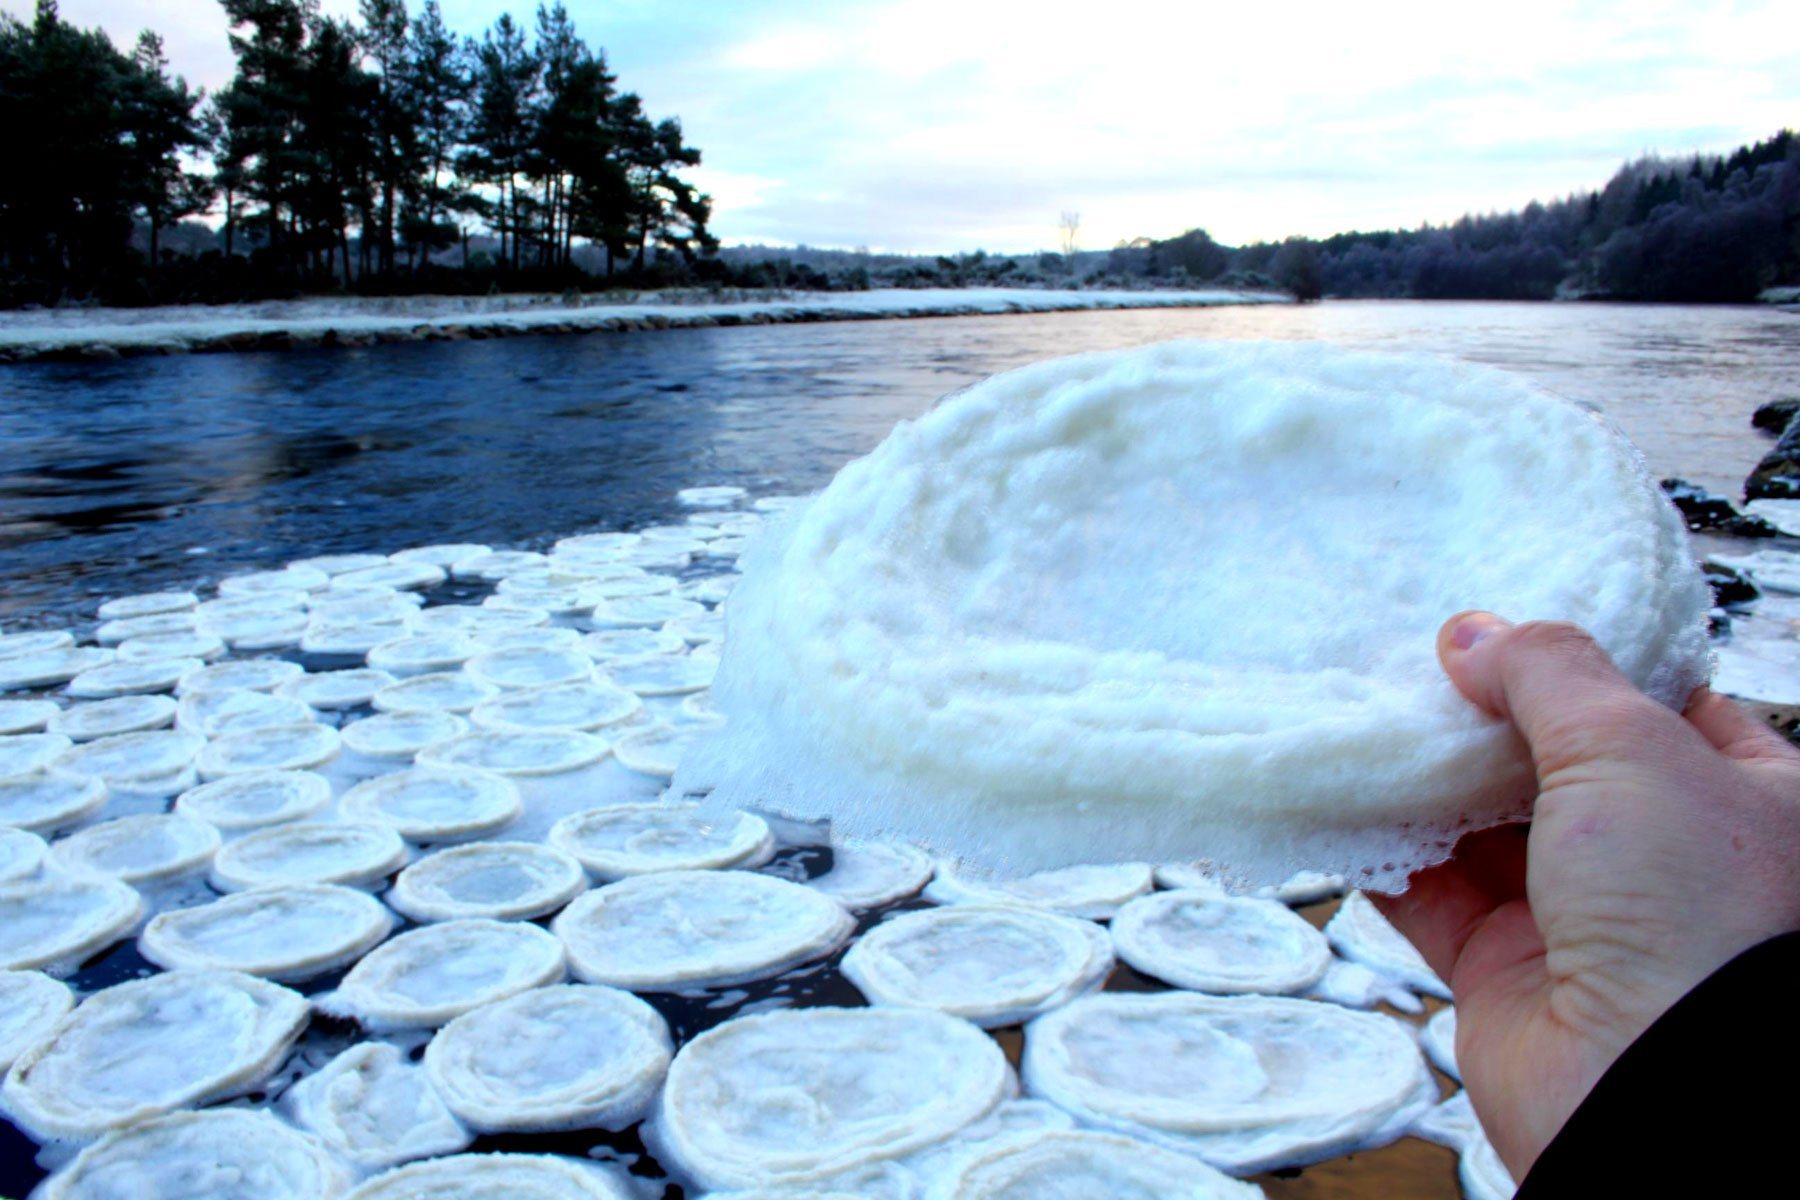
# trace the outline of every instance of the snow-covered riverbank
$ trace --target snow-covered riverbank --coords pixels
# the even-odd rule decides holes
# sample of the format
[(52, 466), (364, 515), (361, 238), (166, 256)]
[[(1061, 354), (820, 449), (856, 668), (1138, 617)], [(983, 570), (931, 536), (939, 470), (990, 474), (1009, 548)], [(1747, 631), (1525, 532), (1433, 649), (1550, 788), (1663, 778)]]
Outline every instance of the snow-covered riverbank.
[(120, 355), (277, 349), (495, 337), (525, 334), (610, 332), (702, 326), (1118, 309), (1290, 303), (1286, 294), (1218, 289), (1183, 291), (1094, 291), (991, 289), (892, 289), (850, 293), (790, 293), (767, 299), (726, 299), (646, 293), (625, 301), (601, 296), (571, 301), (561, 296), (420, 297), (311, 299), (222, 306), (179, 306), (138, 309), (72, 308), (0, 313), (0, 363), (50, 358), (108, 358)]

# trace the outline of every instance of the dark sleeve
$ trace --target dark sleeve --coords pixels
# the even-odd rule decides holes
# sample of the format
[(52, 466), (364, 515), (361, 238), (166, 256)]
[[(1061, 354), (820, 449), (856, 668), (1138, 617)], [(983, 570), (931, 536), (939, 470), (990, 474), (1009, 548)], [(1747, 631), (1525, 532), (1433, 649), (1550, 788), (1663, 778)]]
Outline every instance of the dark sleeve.
[(1793, 1153), (1800, 1131), (1800, 1024), (1796, 986), (1800, 981), (1800, 931), (1771, 939), (1739, 955), (1694, 989), (1641, 1035), (1603, 1076), (1534, 1165), (1517, 1195), (1519, 1200), (1571, 1197), (1752, 1197), (1796, 1194)]

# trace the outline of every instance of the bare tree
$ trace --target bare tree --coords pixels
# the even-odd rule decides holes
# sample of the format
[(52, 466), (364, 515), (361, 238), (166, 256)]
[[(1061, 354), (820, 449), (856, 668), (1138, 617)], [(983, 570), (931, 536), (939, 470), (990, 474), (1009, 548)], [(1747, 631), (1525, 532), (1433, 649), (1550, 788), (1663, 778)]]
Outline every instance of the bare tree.
[(1074, 256), (1078, 249), (1078, 238), (1080, 226), (1080, 212), (1065, 209), (1060, 215), (1059, 228), (1063, 253), (1070, 261), (1072, 267)]

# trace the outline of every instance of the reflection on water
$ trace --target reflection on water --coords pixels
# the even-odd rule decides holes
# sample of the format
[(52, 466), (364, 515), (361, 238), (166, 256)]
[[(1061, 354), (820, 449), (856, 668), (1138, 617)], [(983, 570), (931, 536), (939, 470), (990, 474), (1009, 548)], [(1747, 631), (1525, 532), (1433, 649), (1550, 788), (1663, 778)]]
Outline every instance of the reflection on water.
[(7, 568), (0, 618), (86, 615), (95, 597), (192, 582), (304, 554), (399, 547), (444, 539), (525, 543), (598, 525), (634, 524), (667, 517), (674, 488), (700, 482), (742, 483), (762, 492), (811, 490), (938, 396), (993, 372), (1059, 354), (1178, 338), (1320, 338), (1366, 348), (1423, 350), (1511, 368), (1610, 412), (1644, 449), (1653, 469), (1733, 492), (1765, 445), (1749, 427), (1749, 411), (1800, 377), (1800, 319), (1777, 311), (1743, 308), (1357, 302), (1308, 306), (1109, 312), (680, 330), (652, 334), (540, 337), (328, 351), (128, 359), (104, 364), (36, 364), (0, 369), (0, 546)]

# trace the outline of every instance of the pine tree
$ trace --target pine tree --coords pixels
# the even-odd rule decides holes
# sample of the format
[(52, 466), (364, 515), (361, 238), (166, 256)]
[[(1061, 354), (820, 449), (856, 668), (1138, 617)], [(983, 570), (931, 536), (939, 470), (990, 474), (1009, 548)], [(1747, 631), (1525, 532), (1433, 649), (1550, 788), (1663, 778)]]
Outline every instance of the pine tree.
[(422, 251), (427, 260), (431, 252), (451, 245), (457, 232), (443, 221), (448, 213), (468, 210), (472, 199), (453, 174), (456, 153), (469, 127), (468, 101), (472, 87), (463, 46), (446, 28), (437, 0), (426, 0), (422, 13), (412, 27), (404, 76), (405, 106), (415, 121), (414, 137), (418, 148), (420, 173), (409, 188), (403, 234), (410, 255)]

